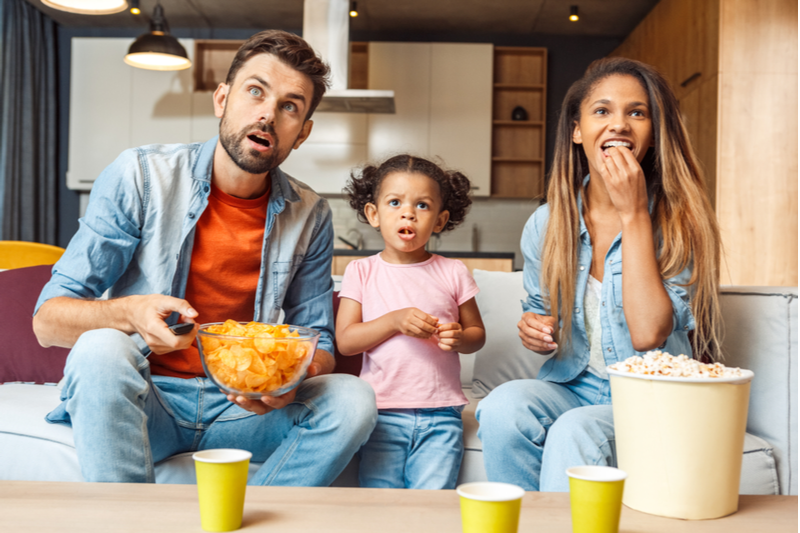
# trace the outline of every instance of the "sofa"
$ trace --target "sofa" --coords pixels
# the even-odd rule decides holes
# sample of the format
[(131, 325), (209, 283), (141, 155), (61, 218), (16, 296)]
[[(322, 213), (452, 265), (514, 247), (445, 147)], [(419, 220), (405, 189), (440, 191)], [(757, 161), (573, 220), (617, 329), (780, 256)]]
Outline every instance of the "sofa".
[[(755, 378), (752, 382), (740, 488), (742, 494), (797, 494), (797, 288), (724, 287), (721, 302), (726, 330), (724, 346), (726, 354), (725, 364), (754, 370)], [(0, 318), (0, 433), (0, 480), (82, 481), (70, 427), (47, 424), (43, 417), (59, 403), (59, 382), (68, 350), (56, 348), (43, 349), (36, 342), (30, 327), (30, 316), (40, 289), (49, 277), (49, 267), (32, 267), (0, 272)], [(471, 403), (463, 411), (465, 452), (458, 483), (486, 480), (475, 412), (478, 402), (495, 387), (509, 380), (535, 377), (545, 358), (524, 349), (518, 339), (516, 326), (521, 311), (520, 300), (524, 298), (521, 272), (507, 273), (474, 270), (474, 277), (481, 291), (476, 298), (487, 330), (487, 343), (477, 354), (461, 355), (463, 388)], [(183, 453), (156, 464), (156, 478), (158, 483), (195, 483), (194, 468), (190, 453)], [(333, 486), (357, 486), (357, 463), (355, 457)], [(337, 371), (358, 374), (360, 363), (358, 358), (337, 357)], [(697, 453), (713, 453), (713, 450), (697, 450)], [(251, 464), (251, 473), (261, 465)]]

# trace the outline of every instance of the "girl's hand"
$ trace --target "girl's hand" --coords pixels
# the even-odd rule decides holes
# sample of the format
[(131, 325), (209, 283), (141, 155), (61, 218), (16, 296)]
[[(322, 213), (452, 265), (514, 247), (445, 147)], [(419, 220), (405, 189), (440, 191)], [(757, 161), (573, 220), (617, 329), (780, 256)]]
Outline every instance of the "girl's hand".
[(630, 150), (624, 146), (607, 148), (609, 157), (604, 157), (603, 164), (598, 168), (604, 181), (611, 200), (624, 222), (638, 213), (648, 213), (648, 200), (645, 176), (639, 163)]
[(396, 331), (408, 336), (423, 339), (427, 339), (437, 332), (438, 324), (438, 319), (416, 308), (406, 308), (393, 312)]
[(461, 344), (463, 331), (461, 324), (457, 322), (444, 324), (439, 326), (438, 331), (438, 347), (444, 351), (457, 351)]
[(554, 341), (553, 334), (557, 326), (555, 318), (551, 316), (540, 315), (530, 312), (523, 314), (521, 319), (518, 324), (519, 336), (522, 341), (523, 346), (532, 351), (542, 354), (546, 354), (559, 347)]

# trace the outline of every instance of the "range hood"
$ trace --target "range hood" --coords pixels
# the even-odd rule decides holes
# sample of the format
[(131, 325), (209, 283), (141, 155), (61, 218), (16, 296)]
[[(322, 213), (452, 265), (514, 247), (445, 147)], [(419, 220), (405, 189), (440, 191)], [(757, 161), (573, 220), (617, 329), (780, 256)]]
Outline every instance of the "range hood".
[(303, 37), (329, 65), (331, 69), (331, 86), (317, 108), (317, 112), (384, 113), (395, 113), (394, 90), (374, 90), (348, 89), (349, 59), (349, 0), (304, 0), (303, 27)]

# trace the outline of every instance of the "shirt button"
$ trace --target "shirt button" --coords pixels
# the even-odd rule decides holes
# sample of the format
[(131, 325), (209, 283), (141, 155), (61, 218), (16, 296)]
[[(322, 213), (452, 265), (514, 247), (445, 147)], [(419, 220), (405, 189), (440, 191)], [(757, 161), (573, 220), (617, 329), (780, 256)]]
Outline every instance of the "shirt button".
[(687, 330), (689, 329), (688, 325), (687, 325), (682, 329)]
[(602, 306), (605, 306), (606, 304), (606, 303), (604, 300), (602, 303)]
[(585, 270), (585, 267), (584, 266), (580, 266), (579, 268), (581, 271)]
[(579, 313), (580, 312), (580, 308), (578, 307), (577, 306), (574, 310), (575, 313)]
[(203, 192), (207, 192), (205, 193), (209, 192), (209, 187), (206, 185), (203, 190), (205, 191)]
[(195, 218), (195, 214), (193, 213), (189, 213), (188, 216), (190, 219), (194, 219)]
[(610, 347), (606, 350), (609, 352), (611, 352), (612, 351)]

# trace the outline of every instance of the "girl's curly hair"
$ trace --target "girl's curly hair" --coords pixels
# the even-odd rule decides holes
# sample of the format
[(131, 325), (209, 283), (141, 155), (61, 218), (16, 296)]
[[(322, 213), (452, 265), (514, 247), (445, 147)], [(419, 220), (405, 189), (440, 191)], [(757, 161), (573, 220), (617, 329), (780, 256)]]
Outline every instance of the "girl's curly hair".
[(369, 165), (362, 168), (359, 175), (354, 171), (343, 191), (348, 198), (350, 206), (356, 210), (358, 219), (364, 223), (368, 222), (364, 213), (365, 206), (369, 203), (377, 204), (377, 199), (381, 184), (388, 175), (394, 172), (404, 172), (421, 174), (435, 181), (439, 186), (442, 203), (442, 210), (449, 211), (449, 219), (441, 233), (454, 229), (463, 222), (472, 202), (470, 195), (470, 180), (460, 172), (446, 170), (431, 161), (406, 154), (391, 157), (379, 166)]

